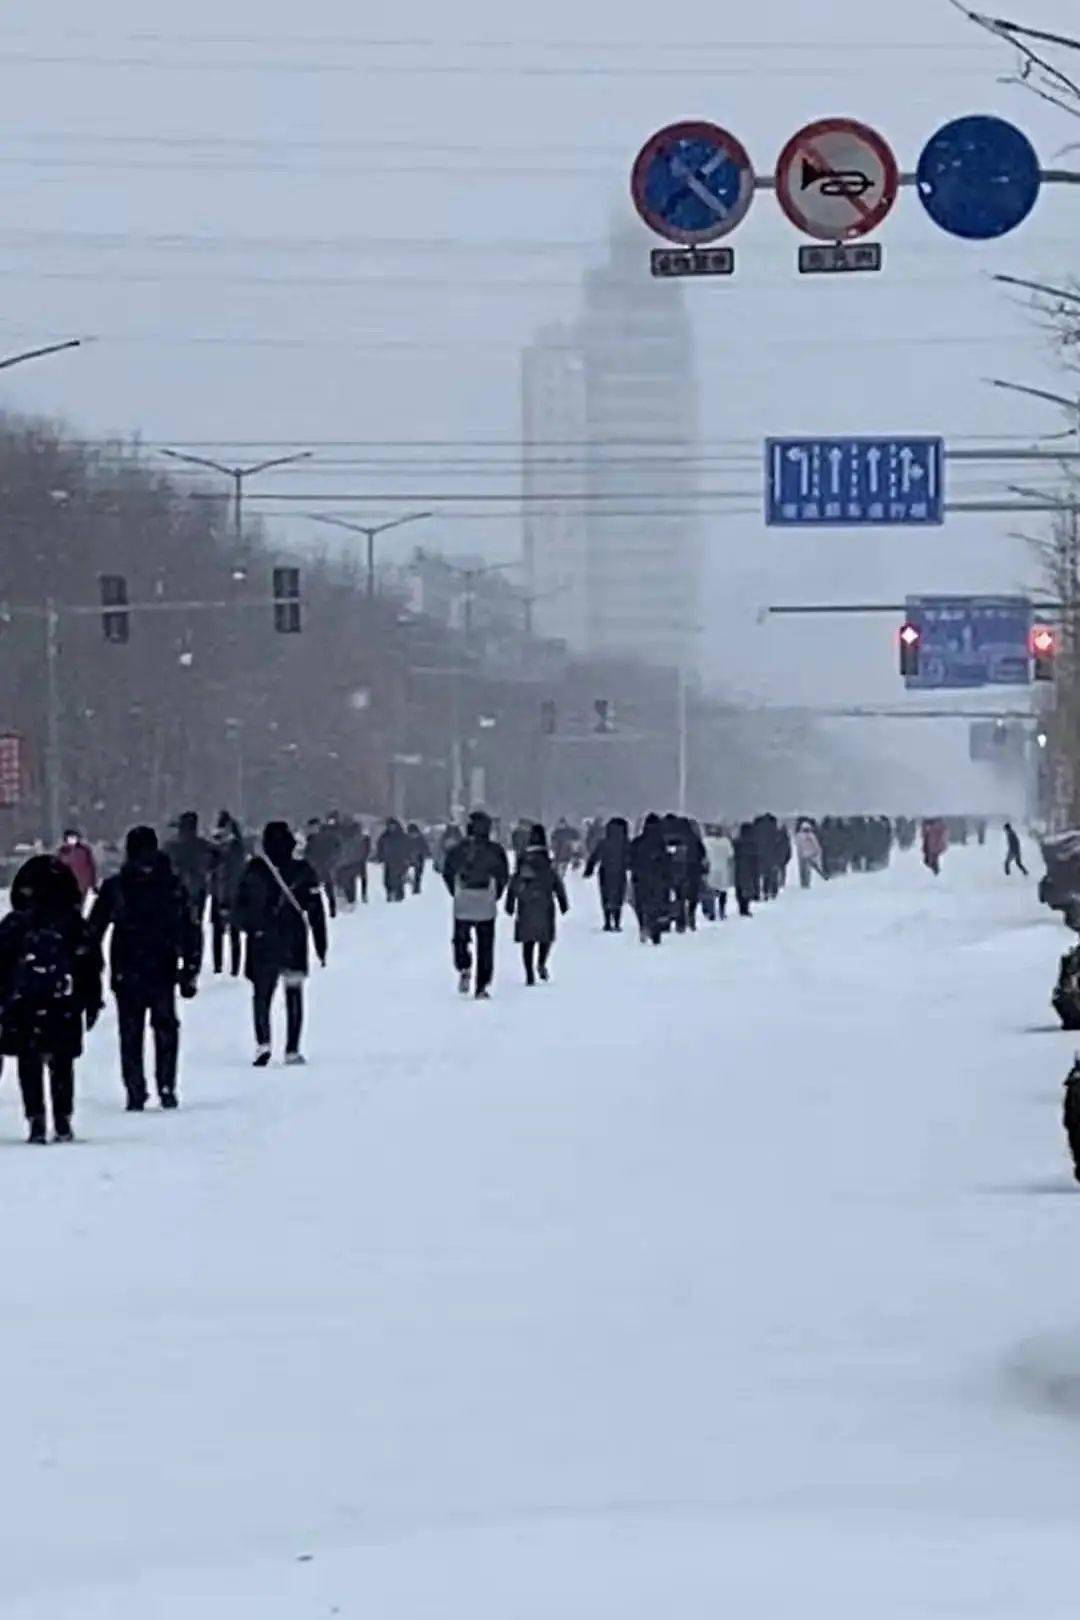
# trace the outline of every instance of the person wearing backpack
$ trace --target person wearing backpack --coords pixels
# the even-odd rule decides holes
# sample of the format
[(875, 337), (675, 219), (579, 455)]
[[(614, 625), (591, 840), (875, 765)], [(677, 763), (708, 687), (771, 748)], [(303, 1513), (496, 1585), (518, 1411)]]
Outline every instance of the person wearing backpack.
[(476, 938), (476, 964), (475, 995), (477, 999), (489, 999), (494, 972), (495, 929), (499, 903), (509, 883), (509, 870), (505, 850), (491, 838), (492, 822), (486, 812), (477, 809), (469, 817), (466, 837), (452, 848), (446, 856), (442, 876), (453, 901), (453, 959), (461, 995), (468, 995), (472, 986), (472, 938)]
[(176, 1109), (180, 1025), (176, 1008), (176, 989), (188, 1000), (196, 993), (201, 936), (181, 883), (151, 826), (136, 826), (126, 836), (126, 860), (119, 874), (106, 880), (89, 917), (89, 928), (99, 946), (111, 928), (110, 974), (117, 1005), (122, 1076), (130, 1112), (142, 1112), (148, 1099), (143, 1046), (148, 1017), (154, 1041), (156, 1086), (162, 1110)]
[(83, 1049), (83, 1030), (92, 1028), (101, 1010), (102, 953), (82, 915), (82, 895), (75, 874), (55, 856), (38, 855), (26, 862), (16, 875), (11, 888), (11, 910), (0, 924), (0, 1052), (17, 1058), (19, 1079), (31, 1143), (42, 1144), (47, 1140), (45, 1072), (48, 1068), (55, 1141), (70, 1142), (74, 1098), (74, 1066)]
[(296, 839), (285, 821), (268, 822), (262, 836), (262, 853), (249, 861), (239, 888), (237, 915), (239, 925), (247, 937), (246, 974), (253, 987), (253, 1012), (256, 1047), (255, 1067), (266, 1067), (271, 1059), (271, 1006), (279, 982), (284, 985), (287, 1023), (285, 1062), (291, 1066), (305, 1063), (300, 1051), (304, 1009), (303, 986), (309, 968), (309, 937), (321, 966), (326, 966), (328, 942), (326, 917), (318, 875), (308, 861), (295, 858)]
[(564, 917), (570, 908), (563, 880), (554, 868), (548, 848), (545, 828), (538, 823), (531, 827), (528, 842), (507, 889), (506, 908), (508, 915), (515, 916), (515, 941), (521, 945), (526, 984), (530, 987), (535, 986), (537, 973), (543, 983), (549, 980), (548, 961), (556, 935), (556, 905)]

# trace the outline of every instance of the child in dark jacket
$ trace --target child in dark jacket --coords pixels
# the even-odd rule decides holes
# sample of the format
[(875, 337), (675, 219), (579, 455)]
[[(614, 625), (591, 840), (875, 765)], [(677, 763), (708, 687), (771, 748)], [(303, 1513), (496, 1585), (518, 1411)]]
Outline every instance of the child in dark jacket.
[(565, 886), (550, 857), (544, 826), (537, 824), (531, 828), (528, 842), (507, 890), (506, 907), (508, 914), (516, 916), (515, 939), (521, 946), (527, 986), (535, 986), (537, 973), (543, 982), (549, 979), (548, 961), (556, 935), (556, 906), (564, 916), (570, 909)]

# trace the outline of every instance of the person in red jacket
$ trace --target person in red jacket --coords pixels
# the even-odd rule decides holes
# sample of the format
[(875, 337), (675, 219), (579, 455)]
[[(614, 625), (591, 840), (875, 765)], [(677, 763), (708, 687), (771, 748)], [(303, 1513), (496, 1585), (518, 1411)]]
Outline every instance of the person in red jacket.
[(928, 869), (937, 877), (940, 873), (941, 861), (948, 847), (949, 839), (947, 822), (942, 818), (934, 817), (924, 821), (922, 834), (923, 860)]
[(91, 848), (81, 837), (77, 829), (67, 829), (64, 834), (63, 843), (58, 853), (58, 857), (62, 864), (70, 870), (78, 883), (81, 897), (84, 902), (88, 894), (92, 891), (96, 892), (99, 887), (95, 859)]

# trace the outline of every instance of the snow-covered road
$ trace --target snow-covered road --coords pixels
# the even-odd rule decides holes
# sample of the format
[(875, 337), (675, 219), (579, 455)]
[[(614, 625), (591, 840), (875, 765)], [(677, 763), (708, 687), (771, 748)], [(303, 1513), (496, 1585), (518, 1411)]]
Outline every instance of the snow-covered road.
[(72, 1149), (27, 1149), (8, 1073), (0, 1113), (3, 1443), (0, 1449), (0, 1614), (13, 1620), (307, 1620), (335, 1614), (385, 1620), (704, 1620), (709, 1617), (1073, 1616), (1080, 1476), (1080, 1209), (1057, 1120), (1072, 1041), (1056, 1030), (1047, 995), (1066, 934), (986, 853), (953, 851), (938, 885), (908, 856), (883, 876), (849, 879), (656, 951), (600, 934), (593, 893), (580, 884), (548, 989), (524, 990), (505, 934), (495, 1001), (484, 1007), (454, 995), (443, 894), (341, 919), (330, 969), (313, 983), (307, 1070), (251, 1070), (246, 988), (212, 979), (186, 1013), (180, 1114), (122, 1114), (111, 1014), (91, 1039)]

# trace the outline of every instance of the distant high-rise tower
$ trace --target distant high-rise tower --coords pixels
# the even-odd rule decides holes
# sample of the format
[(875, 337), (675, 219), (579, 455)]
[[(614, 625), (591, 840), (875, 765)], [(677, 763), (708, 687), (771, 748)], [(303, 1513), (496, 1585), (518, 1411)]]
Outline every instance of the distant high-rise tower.
[[(547, 634), (564, 636), (575, 649), (592, 654), (635, 654), (656, 664), (696, 666), (701, 614), (700, 522), (696, 512), (699, 403), (692, 329), (681, 286), (649, 278), (646, 245), (638, 232), (615, 232), (606, 264), (585, 274), (580, 316), (572, 326), (544, 332), (525, 354), (523, 369), (525, 488), (527, 493), (525, 525), (526, 563), (537, 599), (536, 622)], [(585, 497), (559, 504), (559, 492)], [(550, 497), (534, 512), (537, 495)]]

